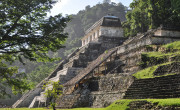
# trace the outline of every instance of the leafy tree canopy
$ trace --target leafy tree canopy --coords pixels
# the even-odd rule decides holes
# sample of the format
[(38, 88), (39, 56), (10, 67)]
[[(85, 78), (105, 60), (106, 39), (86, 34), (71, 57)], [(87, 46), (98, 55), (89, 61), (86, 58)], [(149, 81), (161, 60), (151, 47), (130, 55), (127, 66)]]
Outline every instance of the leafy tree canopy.
[(126, 15), (127, 21), (123, 24), (125, 32), (125, 36), (133, 36), (140, 32), (142, 33), (148, 30), (149, 29), (151, 29), (159, 27), (161, 25), (169, 26), (172, 27), (172, 26), (179, 27), (180, 25), (180, 4), (179, 0), (134, 0), (130, 5), (132, 11), (129, 11)]
[[(0, 75), (0, 84), (1, 88), (3, 88), (6, 84), (12, 86), (14, 91), (22, 92), (26, 89), (30, 88), (25, 80), (19, 78), (25, 75), (16, 74), (18, 69), (17, 67), (11, 67), (9, 66), (13, 61), (18, 60), (23, 63), (24, 58), (28, 59), (31, 61), (53, 61), (56, 59), (50, 58), (47, 54), (49, 50), (54, 52), (63, 47), (63, 45), (67, 37), (67, 33), (63, 32), (66, 25), (69, 20), (70, 20), (68, 16), (66, 17), (61, 16), (61, 14), (54, 16), (46, 17), (47, 13), (58, 0), (0, 0)], [(5, 96), (5, 90), (0, 89), (0, 96)]]

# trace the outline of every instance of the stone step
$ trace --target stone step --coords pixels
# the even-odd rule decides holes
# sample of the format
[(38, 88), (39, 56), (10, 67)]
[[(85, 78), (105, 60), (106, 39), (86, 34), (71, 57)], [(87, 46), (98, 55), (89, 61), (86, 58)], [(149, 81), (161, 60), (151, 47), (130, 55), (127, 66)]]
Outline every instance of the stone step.
[(180, 96), (180, 75), (177, 74), (177, 75), (166, 76), (154, 78), (135, 80), (133, 84), (129, 87), (125, 94), (124, 98), (129, 98), (133, 99), (142, 98), (164, 98), (162, 97), (171, 98), (175, 98)]
[[(173, 93), (174, 91), (174, 89), (146, 89), (148, 90), (144, 89), (128, 89), (128, 92), (127, 90), (126, 94), (133, 93), (139, 93), (143, 92), (152, 93), (157, 93), (158, 92), (163, 94), (164, 93), (169, 93), (167, 92)], [(180, 91), (180, 89), (176, 89), (176, 91), (174, 92), (179, 93)]]
[[(180, 88), (180, 87), (177, 86), (180, 84), (176, 83), (172, 85), (170, 84), (156, 85), (148, 85), (134, 86), (135, 85), (131, 86), (130, 90), (131, 89), (138, 89), (136, 88), (141, 89), (139, 88), (144, 89), (148, 89), (146, 88), (151, 89), (157, 89), (155, 88), (162, 89), (166, 89), (170, 88), (170, 89), (179, 87), (177, 88)], [(148, 87), (149, 86), (151, 87)]]
[[(168, 79), (165, 80), (159, 81), (157, 81), (151, 80), (151, 82), (147, 81), (135, 82), (133, 85), (133, 86), (137, 86), (148, 85), (146, 84), (151, 85), (155, 84), (154, 85), (156, 84), (159, 85), (159, 84), (170, 85), (169, 82), (171, 82), (175, 84), (178, 84), (180, 82), (178, 81), (174, 79), (175, 80), (171, 79), (170, 80)], [(168, 80), (168, 84), (167, 81), (167, 80)], [(137, 80), (136, 79), (136, 81), (137, 81)], [(152, 83), (152, 81), (153, 81), (153, 82)]]
[[(151, 93), (148, 93), (148, 92), (131, 92), (131, 93), (125, 93), (126, 94), (126, 96), (130, 97), (129, 96), (133, 96), (133, 95), (135, 96), (136, 94), (137, 96), (153, 96), (154, 97), (154, 96), (159, 96), (159, 95), (178, 95), (178, 94), (180, 95), (180, 94), (179, 94), (180, 92), (177, 93), (176, 91), (176, 94), (173, 93), (173, 91), (170, 92), (164, 92), (163, 90), (162, 92), (155, 92), (153, 93), (151, 92)], [(164, 92), (163, 94), (162, 92)], [(144, 93), (146, 93), (145, 95)]]

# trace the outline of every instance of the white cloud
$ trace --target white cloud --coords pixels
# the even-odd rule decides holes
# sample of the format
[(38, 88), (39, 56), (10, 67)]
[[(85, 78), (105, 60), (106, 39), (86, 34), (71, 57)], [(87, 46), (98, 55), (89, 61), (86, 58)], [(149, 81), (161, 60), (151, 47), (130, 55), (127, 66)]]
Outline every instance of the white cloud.
[(53, 15), (55, 15), (59, 13), (59, 12), (62, 8), (64, 5), (65, 7), (66, 3), (67, 5), (70, 0), (58, 0), (58, 1), (53, 7), (51, 10), (52, 11), (48, 14)]
[(111, 2), (117, 3), (121, 2), (118, 0), (111, 0)]
[(60, 7), (60, 8), (68, 3), (70, 0), (57, 0), (59, 1), (55, 4), (54, 8)]

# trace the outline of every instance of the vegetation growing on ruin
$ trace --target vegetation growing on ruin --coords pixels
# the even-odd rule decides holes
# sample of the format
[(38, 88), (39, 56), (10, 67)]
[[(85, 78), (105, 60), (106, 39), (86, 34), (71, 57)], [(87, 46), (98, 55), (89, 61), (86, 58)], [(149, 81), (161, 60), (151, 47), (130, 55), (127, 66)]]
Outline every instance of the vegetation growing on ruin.
[[(171, 43), (161, 46), (161, 48), (165, 48), (163, 50), (165, 51), (160, 51), (146, 52), (141, 54), (142, 62), (139, 63), (140, 66), (144, 68), (148, 66), (150, 66), (163, 63), (167, 62), (170, 57), (173, 57), (180, 56), (180, 41), (176, 41), (176, 42)], [(151, 46), (152, 48), (154, 47), (152, 46)], [(148, 47), (150, 47), (149, 45)]]
[(134, 101), (146, 101), (150, 102), (154, 104), (158, 104), (155, 106), (160, 106), (164, 107), (171, 106), (180, 106), (180, 98), (174, 98), (170, 99), (123, 99), (115, 102), (105, 109), (108, 110), (125, 110), (129, 109), (129, 104)]
[[(138, 79), (152, 78), (156, 77), (160, 77), (161, 76), (156, 76), (152, 73), (160, 66), (167, 65), (173, 63), (173, 60), (172, 62), (168, 62), (169, 58), (172, 57), (180, 56), (180, 41), (176, 41), (168, 44), (160, 46), (166, 49), (163, 51), (168, 51), (166, 52), (162, 52), (158, 51), (154, 52), (147, 52), (140, 54), (142, 55), (141, 59), (142, 57), (142, 62), (139, 63), (139, 64), (142, 68), (146, 67), (146, 68), (132, 75), (134, 76)], [(177, 60), (179, 59), (175, 60), (175, 61), (179, 61)], [(167, 75), (171, 75), (173, 74), (169, 74)], [(148, 67), (149, 66), (151, 67)]]
[(161, 64), (146, 68), (137, 72), (138, 73), (136, 73), (132, 75), (138, 79), (141, 79), (152, 78), (165, 76), (169, 75), (173, 75), (177, 73), (168, 74), (159, 76), (156, 76), (153, 74), (157, 68), (161, 66), (166, 65), (173, 63), (174, 62), (169, 62)]
[(140, 66), (144, 68), (145, 67), (146, 67), (159, 64), (167, 62), (170, 57), (180, 56), (178, 55), (180, 55), (180, 51), (175, 51), (177, 52), (170, 52), (166, 53), (160, 52), (149, 52), (143, 53), (141, 54), (142, 58), (142, 62), (139, 63)]
[(175, 42), (167, 44), (161, 47), (164, 47), (168, 49), (176, 49), (180, 50), (180, 41), (175, 41)]
[[(154, 107), (160, 106), (163, 107), (173, 106), (174, 107), (180, 106), (180, 98), (170, 98), (168, 99), (124, 99), (116, 101), (112, 104), (109, 106), (105, 108), (82, 108), (66, 109), (56, 109), (59, 110), (126, 110), (130, 108), (129, 105), (131, 102), (138, 101), (146, 101), (151, 103), (154, 104)], [(33, 109), (25, 108), (16, 108), (14, 109), (10, 108), (3, 108), (0, 110), (49, 110), (45, 108), (31, 108)]]

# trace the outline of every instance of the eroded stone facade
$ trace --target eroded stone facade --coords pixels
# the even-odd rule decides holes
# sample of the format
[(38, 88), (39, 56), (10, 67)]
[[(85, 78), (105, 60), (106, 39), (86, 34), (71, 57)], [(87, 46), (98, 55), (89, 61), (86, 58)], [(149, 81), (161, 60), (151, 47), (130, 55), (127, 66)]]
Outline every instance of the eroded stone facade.
[(122, 38), (123, 36), (123, 28), (122, 28), (120, 19), (114, 16), (105, 16), (98, 21), (86, 31), (85, 36), (81, 39), (82, 43), (82, 46), (84, 46), (91, 42), (95, 42), (99, 41), (99, 39), (98, 41), (99, 37), (104, 36), (112, 38), (114, 37), (118, 37)]

